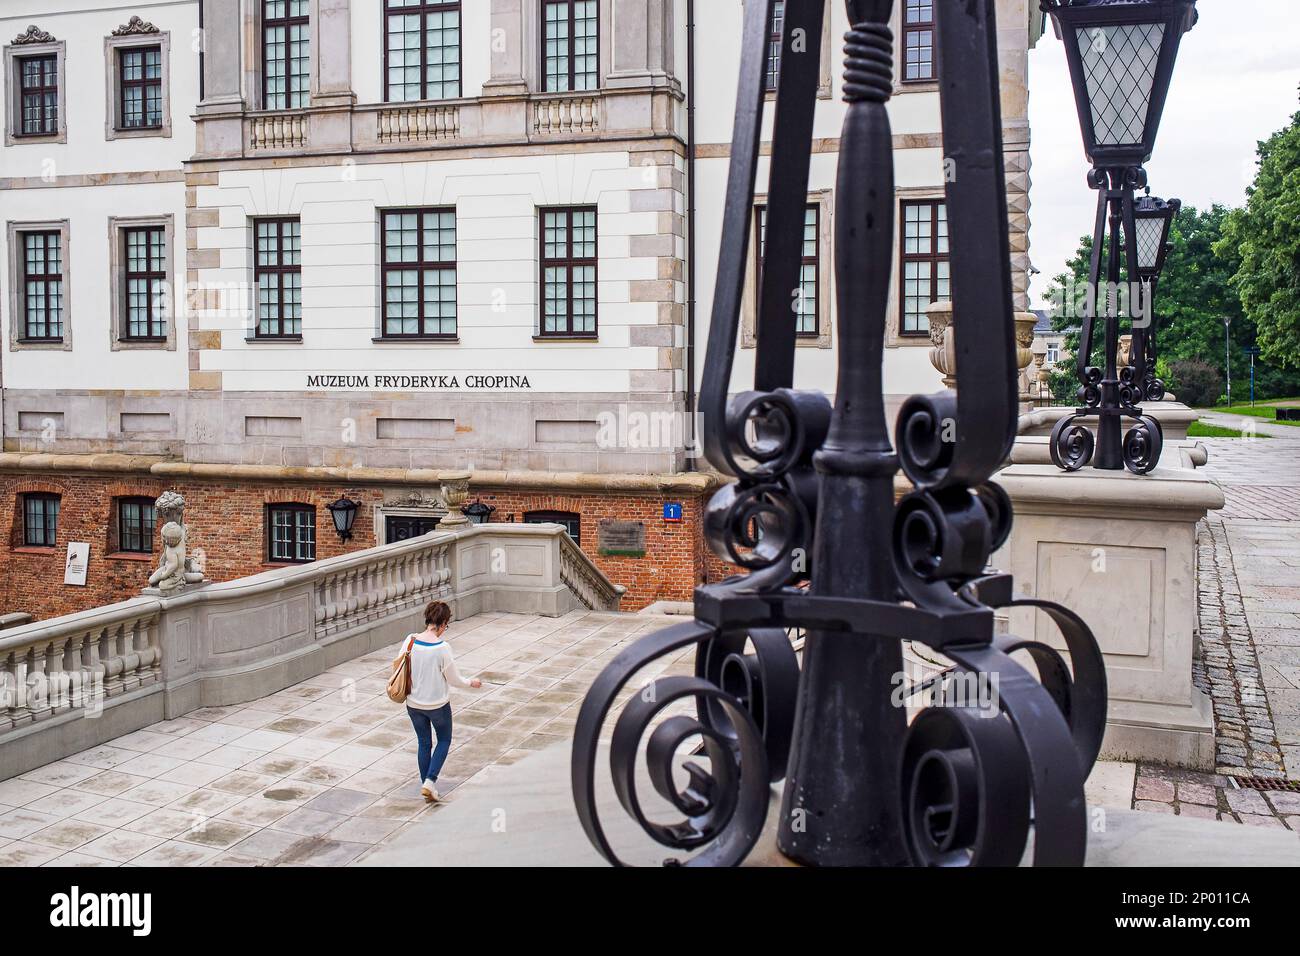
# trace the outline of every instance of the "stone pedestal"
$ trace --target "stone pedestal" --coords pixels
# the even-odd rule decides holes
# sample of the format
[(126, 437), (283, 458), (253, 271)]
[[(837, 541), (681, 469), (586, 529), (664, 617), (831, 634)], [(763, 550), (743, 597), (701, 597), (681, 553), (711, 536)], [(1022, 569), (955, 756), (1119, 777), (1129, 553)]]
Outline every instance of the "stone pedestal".
[[(1202, 769), (1214, 767), (1214, 728), (1210, 699), (1192, 685), (1191, 669), (1197, 619), (1196, 525), (1208, 511), (1223, 507), (1222, 490), (1205, 476), (1171, 462), (1144, 476), (1090, 469), (1068, 474), (1050, 465), (1012, 465), (995, 478), (1011, 496), (1016, 516), (1010, 540), (993, 558), (993, 565), (1014, 575), (1017, 593), (1060, 602), (1080, 614), (1097, 636), (1106, 661), (1110, 703), (1103, 758), (1141, 760)], [(1046, 614), (1017, 608), (1007, 615), (1010, 632), (1064, 647)]]

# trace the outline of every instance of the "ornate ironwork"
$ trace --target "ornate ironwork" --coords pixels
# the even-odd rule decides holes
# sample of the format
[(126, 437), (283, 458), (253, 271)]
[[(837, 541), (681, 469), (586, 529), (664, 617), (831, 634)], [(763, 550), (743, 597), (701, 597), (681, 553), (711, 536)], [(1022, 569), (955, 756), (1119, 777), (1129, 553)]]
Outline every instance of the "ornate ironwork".
[[(787, 290), (796, 287), (825, 4), (820, 0), (787, 0), (774, 129), (753, 389), (729, 397), (759, 152), (770, 2), (745, 4), (741, 69), (718, 276), (701, 398), (708, 460), (737, 481), (719, 490), (708, 507), (704, 528), (712, 550), (749, 572), (696, 590), (694, 619), (640, 639), (618, 655), (593, 683), (576, 721), (571, 770), (575, 804), (584, 831), (608, 861), (624, 862), (599, 816), (597, 778), (602, 727), (639, 672), (694, 647), (694, 676), (657, 677), (632, 693), (614, 723), (608, 756), (616, 800), (651, 840), (687, 855), (667, 863), (734, 866), (746, 857), (764, 829), (773, 782), (786, 779), (777, 842), (786, 856), (807, 864), (942, 865), (1015, 864), (1023, 857), (1032, 826), (1035, 864), (1082, 864), (1086, 842), (1083, 781), (1096, 758), (1105, 724), (1106, 682), (1099, 648), (1082, 619), (1057, 604), (1013, 598), (1010, 578), (988, 569), (989, 557), (1011, 531), (1011, 502), (991, 477), (1005, 463), (1014, 440), (1017, 410), (1014, 328), (993, 0), (936, 5), (944, 142), (955, 171), (948, 184), (952, 286), (963, 317), (955, 390), (907, 399), (898, 415), (895, 452), (886, 422), (881, 369), (895, 234), (892, 134), (886, 107), (893, 86), (892, 0), (850, 0), (835, 219), (838, 371), (834, 408), (822, 392), (793, 389), (795, 319)], [(994, 634), (995, 608), (1040, 607), (1060, 628), (1071, 663), (1049, 644)], [(927, 646), (952, 661), (951, 669), (899, 695), (904, 640)], [(986, 680), (997, 693), (978, 707), (944, 692), (908, 726), (905, 701), (960, 679)], [(650, 818), (637, 791), (637, 759), (643, 739), (649, 784), (683, 819), (668, 825)], [(894, 482), (900, 467), (915, 489), (895, 503)], [(1034, 661), (1038, 679), (1011, 657), (1019, 651)], [(801, 667), (788, 632), (803, 633)]]
[[(1141, 250), (1149, 239), (1136, 226), (1140, 206), (1134, 192), (1147, 184), (1144, 163), (1151, 157), (1181, 38), (1196, 22), (1195, 0), (1040, 0), (1041, 9), (1052, 16), (1058, 36), (1064, 41), (1086, 152), (1093, 165), (1087, 180), (1098, 199), (1081, 336), (1076, 356), (1079, 408), (1056, 424), (1049, 445), (1055, 465), (1070, 472), (1093, 462), (1094, 468), (1146, 474), (1158, 465), (1164, 440), (1159, 420), (1143, 411), (1141, 402), (1163, 400), (1164, 386), (1155, 378), (1154, 311), (1155, 266), (1143, 268)], [(1122, 310), (1132, 318), (1133, 335), (1130, 364), (1120, 368), (1118, 356)], [(1103, 318), (1102, 367), (1092, 365), (1098, 312)], [(1122, 275), (1127, 278), (1127, 295), (1120, 285)], [(1163, 246), (1155, 250), (1162, 268)], [(1143, 208), (1144, 217), (1156, 211)]]

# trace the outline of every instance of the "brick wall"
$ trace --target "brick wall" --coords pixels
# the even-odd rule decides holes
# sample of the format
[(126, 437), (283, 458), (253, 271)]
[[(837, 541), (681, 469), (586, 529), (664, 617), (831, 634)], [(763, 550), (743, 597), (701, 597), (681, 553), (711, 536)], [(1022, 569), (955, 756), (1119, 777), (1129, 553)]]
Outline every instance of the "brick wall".
[[(44, 619), (134, 597), (145, 586), (160, 557), (156, 533), (152, 556), (114, 553), (117, 497), (156, 496), (169, 489), (184, 495), (191, 554), (201, 549), (208, 578), (221, 582), (278, 567), (266, 561), (265, 505), (278, 502), (315, 505), (317, 558), (326, 558), (376, 545), (374, 509), (384, 503), (383, 487), (199, 481), (169, 482), (155, 479), (90, 476), (32, 476), (8, 474), (0, 478), (0, 612), (25, 611)], [(498, 509), (491, 520), (503, 521), (511, 514), (521, 522), (526, 511), (574, 511), (581, 516), (580, 546), (613, 581), (628, 588), (621, 607), (636, 611), (658, 600), (689, 601), (697, 584), (718, 579), (734, 570), (712, 556), (702, 541), (700, 516), (707, 497), (688, 498), (643, 494), (551, 494), (474, 488), (471, 495)], [(55, 549), (24, 548), (20, 495), (27, 492), (53, 493), (61, 497)], [(598, 530), (601, 519), (644, 521), (646, 553), (640, 558), (599, 554)], [(63, 584), (63, 562), (69, 542), (89, 542), (91, 547), (86, 587)], [(343, 495), (361, 503), (350, 542), (339, 541), (326, 505)], [(663, 522), (663, 504), (674, 501), (683, 503), (682, 523)]]

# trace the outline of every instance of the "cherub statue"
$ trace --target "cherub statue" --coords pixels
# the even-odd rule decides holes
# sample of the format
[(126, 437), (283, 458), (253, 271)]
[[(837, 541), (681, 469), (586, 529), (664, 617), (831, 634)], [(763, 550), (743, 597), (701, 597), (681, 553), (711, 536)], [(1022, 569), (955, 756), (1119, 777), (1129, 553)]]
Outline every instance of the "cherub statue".
[[(174, 522), (168, 522), (159, 531), (163, 542), (163, 557), (162, 564), (149, 578), (149, 585), (158, 587), (162, 592), (172, 591), (184, 586), (187, 582), (184, 533), (181, 525)], [(199, 579), (203, 578), (200, 572)]]

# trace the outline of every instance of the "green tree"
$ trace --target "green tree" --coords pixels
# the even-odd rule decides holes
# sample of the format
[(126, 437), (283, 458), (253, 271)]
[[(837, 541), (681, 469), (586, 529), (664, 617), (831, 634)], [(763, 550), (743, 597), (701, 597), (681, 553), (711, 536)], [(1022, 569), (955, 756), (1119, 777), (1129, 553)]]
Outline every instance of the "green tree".
[(1258, 145), (1259, 168), (1253, 185), (1248, 189), (1246, 206), (1232, 211), (1216, 248), (1224, 257), (1235, 256), (1240, 264), (1232, 280), (1247, 314), (1258, 329), (1258, 341), (1263, 360), (1284, 368), (1300, 369), (1300, 112), (1296, 113), (1289, 126)]
[[(1246, 393), (1250, 361), (1244, 350), (1257, 344), (1256, 319), (1245, 310), (1233, 278), (1242, 267), (1242, 260), (1233, 247), (1222, 242), (1227, 223), (1235, 211), (1218, 204), (1204, 211), (1185, 204), (1169, 232), (1171, 248), (1157, 290), (1155, 306), (1158, 348), (1163, 371), (1172, 363), (1196, 359), (1209, 363), (1222, 375), (1225, 368), (1224, 316), (1231, 319), (1231, 344), (1227, 351), (1231, 364), (1235, 398)], [(1093, 238), (1084, 236), (1076, 253), (1054, 279), (1046, 295), (1054, 304), (1053, 327), (1067, 330), (1066, 349), (1077, 350), (1080, 320), (1075, 309), (1068, 308), (1068, 291), (1085, 287)], [(1256, 390), (1259, 397), (1290, 395), (1300, 391), (1300, 374), (1256, 361)], [(1101, 365), (1100, 346), (1103, 332), (1098, 322), (1093, 364)], [(1053, 392), (1059, 399), (1072, 388), (1053, 379)]]

